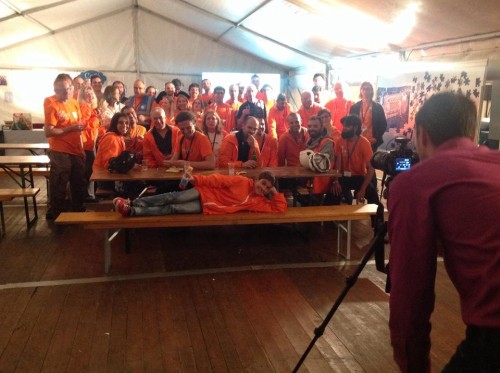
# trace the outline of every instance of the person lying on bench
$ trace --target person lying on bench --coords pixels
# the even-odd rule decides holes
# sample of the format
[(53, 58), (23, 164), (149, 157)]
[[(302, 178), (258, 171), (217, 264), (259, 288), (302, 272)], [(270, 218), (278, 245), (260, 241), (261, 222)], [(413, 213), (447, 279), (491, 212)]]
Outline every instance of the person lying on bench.
[(200, 175), (191, 175), (189, 181), (194, 187), (190, 189), (141, 198), (132, 201), (121, 198), (114, 198), (113, 203), (115, 210), (124, 216), (152, 216), (174, 214), (225, 214), (243, 211), (278, 213), (286, 212), (287, 204), (284, 195), (275, 189), (276, 179), (272, 173), (266, 171), (259, 174), (256, 181), (240, 175), (230, 176), (214, 174), (208, 176)]

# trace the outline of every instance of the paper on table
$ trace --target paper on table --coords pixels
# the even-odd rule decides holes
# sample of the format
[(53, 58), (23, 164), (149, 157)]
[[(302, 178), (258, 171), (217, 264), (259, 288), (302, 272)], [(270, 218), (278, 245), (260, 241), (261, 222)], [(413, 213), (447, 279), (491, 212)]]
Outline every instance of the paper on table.
[(175, 173), (183, 171), (183, 168), (175, 167), (171, 167), (165, 170), (167, 171), (164, 172)]

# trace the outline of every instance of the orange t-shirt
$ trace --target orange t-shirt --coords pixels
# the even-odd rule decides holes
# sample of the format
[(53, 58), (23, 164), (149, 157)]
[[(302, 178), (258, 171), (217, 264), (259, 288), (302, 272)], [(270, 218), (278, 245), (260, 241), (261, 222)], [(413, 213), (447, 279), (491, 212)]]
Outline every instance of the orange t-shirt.
[(196, 162), (200, 162), (205, 160), (205, 158), (213, 153), (210, 141), (207, 136), (200, 132), (196, 131), (192, 139), (185, 138), (185, 136), (180, 136), (175, 148), (175, 153), (179, 153), (179, 159), (184, 160)]
[[(77, 123), (81, 122), (81, 114), (80, 107), (77, 101), (71, 98), (65, 103), (57, 101), (55, 98), (47, 98), (44, 103), (45, 115), (45, 125), (53, 126), (55, 128), (64, 128)], [(56, 151), (70, 154), (79, 155), (83, 155), (83, 143), (82, 136), (80, 131), (71, 131), (61, 135), (48, 138), (50, 149)]]
[(373, 154), (370, 142), (363, 136), (359, 136), (357, 141), (355, 140), (348, 140), (341, 138), (338, 141), (335, 146), (335, 153), (336, 161), (340, 166), (340, 172), (349, 171), (354, 175), (359, 176), (365, 176), (367, 172), (366, 163), (372, 158)]

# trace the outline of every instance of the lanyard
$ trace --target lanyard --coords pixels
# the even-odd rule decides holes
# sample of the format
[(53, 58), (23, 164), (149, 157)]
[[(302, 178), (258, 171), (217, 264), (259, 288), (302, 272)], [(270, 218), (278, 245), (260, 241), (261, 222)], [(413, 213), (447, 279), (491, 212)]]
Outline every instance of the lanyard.
[[(217, 136), (217, 132), (214, 132), (214, 135), (213, 140), (211, 144), (212, 151), (213, 151), (215, 144)], [(207, 135), (210, 139), (210, 135), (207, 131)]]
[[(195, 132), (192, 139), (191, 139), (188, 151), (187, 151), (185, 160), (189, 160), (189, 157), (191, 153), (192, 146), (194, 142), (196, 134), (196, 132)], [(183, 149), (184, 151), (184, 146), (181, 150), (181, 153)], [(185, 138), (184, 136), (183, 141)], [(182, 153), (181, 154), (182, 156)]]
[(260, 152), (262, 153), (263, 151), (266, 139), (266, 134), (264, 133), (262, 137), (262, 143), (260, 145)]
[(366, 116), (368, 112), (371, 108), (372, 106), (372, 102), (370, 102), (370, 103), (365, 111), (363, 113), (363, 105), (361, 105), (360, 111), (362, 123), (364, 123), (365, 119)]
[(356, 141), (355, 141), (351, 151), (349, 151), (349, 145), (346, 141), (347, 159), (347, 164), (350, 171), (350, 162), (352, 154), (354, 154), (355, 149), (357, 144), (359, 140), (359, 137), (357, 137)]

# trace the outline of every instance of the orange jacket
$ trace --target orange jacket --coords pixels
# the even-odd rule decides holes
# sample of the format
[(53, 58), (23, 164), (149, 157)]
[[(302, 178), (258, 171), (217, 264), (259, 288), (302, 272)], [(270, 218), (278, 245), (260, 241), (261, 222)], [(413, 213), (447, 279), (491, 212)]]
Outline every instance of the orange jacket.
[(269, 135), (264, 134), (260, 140), (256, 140), (259, 142), (259, 148), (261, 152), (262, 163), (262, 167), (278, 167), (278, 149), (277, 140)]
[(282, 213), (286, 211), (287, 203), (283, 194), (279, 193), (268, 199), (264, 196), (256, 194), (254, 190), (254, 180), (241, 176), (229, 176), (218, 174), (213, 174), (208, 176), (198, 175), (194, 175), (195, 183), (195, 187), (200, 194), (202, 208), (203, 214), (225, 214), (240, 211), (266, 212), (273, 213)]
[[(242, 167), (243, 162), (238, 160), (238, 140), (235, 133), (231, 133), (224, 138), (222, 142), (219, 154), (219, 168), (226, 168), (229, 162), (235, 162), (235, 167), (239, 168)], [(258, 167), (262, 167), (262, 160), (258, 144), (254, 147), (250, 147), (248, 158), (250, 161), (255, 153)]]
[(110, 158), (119, 156), (125, 149), (125, 144), (123, 136), (119, 135), (114, 132), (108, 132), (100, 139), (96, 157), (93, 164), (93, 170), (102, 169), (107, 169), (109, 165)]
[(172, 133), (171, 143), (172, 151), (170, 155), (165, 155), (160, 151), (155, 142), (152, 130), (146, 133), (142, 144), (143, 146), (143, 162), (146, 162), (147, 167), (158, 167), (163, 166), (163, 161), (170, 159), (174, 153), (175, 147), (179, 137), (182, 135), (178, 127), (169, 126)]
[(299, 141), (297, 142), (293, 135), (288, 131), (281, 136), (279, 140), (278, 151), (278, 166), (286, 166), (293, 167), (300, 166), (300, 152), (306, 149), (306, 144), (309, 139), (309, 133), (304, 129), (302, 129), (302, 132), (299, 136)]

